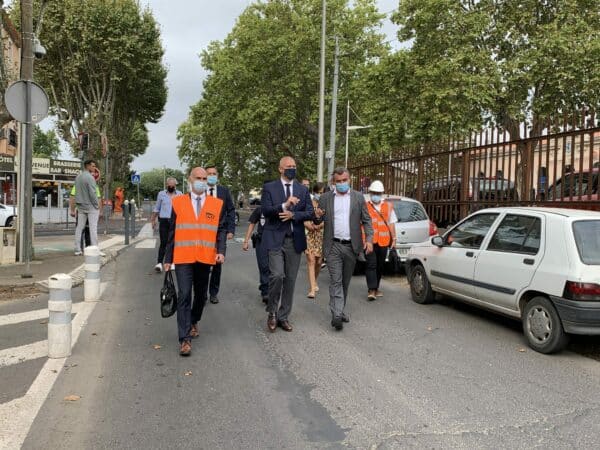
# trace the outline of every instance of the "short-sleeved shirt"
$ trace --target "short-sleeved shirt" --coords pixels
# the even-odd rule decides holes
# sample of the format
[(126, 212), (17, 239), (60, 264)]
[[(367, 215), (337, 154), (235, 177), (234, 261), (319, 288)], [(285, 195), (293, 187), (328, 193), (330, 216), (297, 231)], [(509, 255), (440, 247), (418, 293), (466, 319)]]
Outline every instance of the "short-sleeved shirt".
[(262, 237), (263, 228), (265, 223), (265, 218), (262, 213), (261, 207), (256, 207), (252, 212), (248, 220), (250, 224), (251, 223), (256, 225), (255, 233), (260, 237)]
[[(157, 213), (159, 218), (164, 219), (168, 219), (171, 217), (172, 209), (172, 201), (171, 203), (172, 196), (168, 192), (167, 190), (163, 190), (158, 193), (156, 203), (154, 207), (153, 212)], [(172, 197), (179, 195), (183, 194), (180, 191), (176, 190)]]

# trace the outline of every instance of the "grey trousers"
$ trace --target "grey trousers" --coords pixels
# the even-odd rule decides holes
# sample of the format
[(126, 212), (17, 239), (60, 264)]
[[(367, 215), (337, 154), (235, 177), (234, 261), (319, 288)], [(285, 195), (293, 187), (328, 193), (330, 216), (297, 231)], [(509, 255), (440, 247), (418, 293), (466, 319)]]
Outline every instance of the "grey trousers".
[(81, 246), (81, 237), (87, 221), (89, 225), (91, 246), (98, 246), (97, 230), (97, 226), (99, 217), (99, 210), (93, 208), (89, 210), (82, 210), (78, 208), (77, 212), (78, 216), (77, 220), (78, 220), (76, 229), (75, 234), (75, 251), (82, 251)]
[(357, 255), (354, 252), (351, 245), (333, 242), (331, 250), (327, 258), (327, 267), (330, 279), (329, 291), (330, 297), (330, 307), (333, 317), (341, 317), (344, 313), (347, 298), (348, 290), (356, 262)]
[(269, 285), (267, 311), (269, 313), (276, 314), (279, 321), (287, 320), (292, 309), (293, 297), (296, 279), (300, 264), (301, 258), (301, 254), (296, 252), (292, 238), (285, 237), (282, 248), (278, 250), (269, 250), (268, 254), (270, 275), (269, 276)]

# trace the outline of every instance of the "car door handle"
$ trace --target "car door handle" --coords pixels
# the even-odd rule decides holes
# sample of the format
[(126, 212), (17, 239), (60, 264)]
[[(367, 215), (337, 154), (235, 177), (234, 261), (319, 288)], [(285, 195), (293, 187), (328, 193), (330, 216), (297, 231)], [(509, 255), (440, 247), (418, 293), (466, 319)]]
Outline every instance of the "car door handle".
[(535, 260), (530, 258), (525, 258), (523, 261), (524, 264), (529, 265), (533, 265), (535, 262)]
[(474, 252), (469, 252), (471, 251), (467, 252), (466, 251), (466, 256), (468, 257), (472, 257), (474, 256)]

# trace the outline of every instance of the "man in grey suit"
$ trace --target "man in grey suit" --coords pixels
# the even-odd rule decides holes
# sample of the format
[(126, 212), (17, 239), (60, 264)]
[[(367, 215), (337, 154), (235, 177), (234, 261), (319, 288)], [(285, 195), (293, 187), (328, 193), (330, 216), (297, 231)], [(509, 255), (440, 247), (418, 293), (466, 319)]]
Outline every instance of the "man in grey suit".
[[(367, 254), (371, 253), (373, 249), (372, 239), (373, 233), (371, 219), (367, 209), (365, 199), (361, 193), (350, 189), (350, 172), (345, 168), (336, 168), (333, 174), (334, 191), (327, 192), (320, 197), (318, 207), (315, 213), (317, 217), (325, 222), (323, 242), (323, 255), (326, 259), (330, 278), (330, 285), (329, 289), (332, 318), (331, 325), (338, 331), (343, 329), (343, 322), (349, 322), (348, 316), (344, 312), (349, 286), (357, 258), (363, 251)], [(364, 243), (362, 234), (363, 230), (365, 234)]]

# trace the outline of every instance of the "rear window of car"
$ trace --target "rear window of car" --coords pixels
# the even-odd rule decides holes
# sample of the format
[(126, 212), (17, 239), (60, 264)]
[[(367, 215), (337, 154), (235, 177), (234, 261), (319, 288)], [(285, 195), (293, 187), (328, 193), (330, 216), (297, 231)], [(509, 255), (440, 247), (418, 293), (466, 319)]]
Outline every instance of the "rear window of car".
[(426, 212), (422, 206), (419, 203), (399, 200), (391, 200), (397, 217), (399, 222), (411, 222), (416, 221), (429, 220)]
[(573, 230), (574, 236), (581, 261), (585, 264), (592, 265), (600, 265), (600, 220), (585, 220), (581, 221), (577, 221), (573, 223)]

